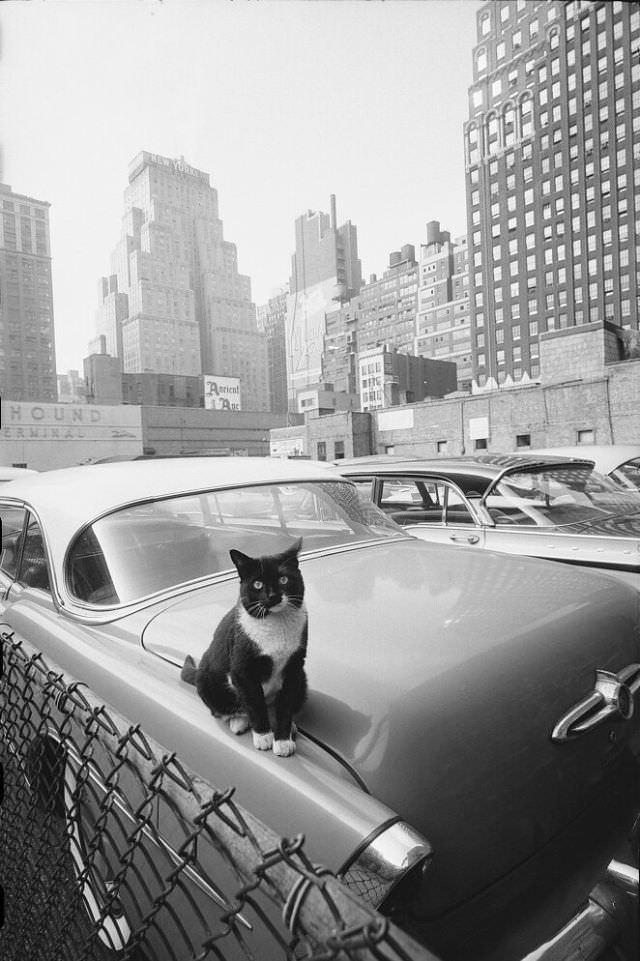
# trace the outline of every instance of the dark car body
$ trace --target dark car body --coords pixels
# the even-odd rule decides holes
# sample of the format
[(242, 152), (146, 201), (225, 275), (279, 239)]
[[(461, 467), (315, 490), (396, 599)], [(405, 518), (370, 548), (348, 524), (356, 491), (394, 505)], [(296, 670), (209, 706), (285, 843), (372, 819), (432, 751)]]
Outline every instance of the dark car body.
[[(640, 597), (618, 580), (529, 558), (455, 549), (410, 538), (375, 509), (360, 503), (355, 487), (319, 465), (256, 458), (107, 464), (54, 472), (5, 487), (0, 498), (0, 514), (24, 511), (23, 528), (13, 528), (0, 564), (2, 629), (25, 639), (141, 727), (212, 784), (233, 783), (263, 821), (285, 836), (304, 831), (311, 856), (357, 887), (357, 873), (366, 861), (372, 873), (390, 870), (376, 902), (445, 959), (557, 958), (575, 944), (581, 958), (595, 958), (620, 935), (623, 893), (611, 881), (622, 876), (627, 892), (638, 882), (626, 848), (640, 807), (639, 720), (622, 714), (616, 697), (640, 701)], [(252, 749), (250, 734), (235, 738), (221, 721), (213, 719), (179, 672), (187, 653), (200, 658), (218, 621), (237, 598), (238, 580), (227, 554), (232, 545), (255, 555), (280, 549), (298, 535), (303, 537), (302, 569), (310, 621), (308, 660), (309, 698), (299, 717), (298, 752), (287, 760)], [(401, 856), (388, 856), (387, 841)]]

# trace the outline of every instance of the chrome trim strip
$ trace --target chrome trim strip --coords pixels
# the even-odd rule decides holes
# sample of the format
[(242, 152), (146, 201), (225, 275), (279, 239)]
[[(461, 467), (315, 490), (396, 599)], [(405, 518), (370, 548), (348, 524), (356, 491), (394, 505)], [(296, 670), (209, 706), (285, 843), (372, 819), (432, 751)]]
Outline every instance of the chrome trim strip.
[(609, 865), (607, 871), (607, 875), (608, 879), (629, 894), (638, 897), (640, 882), (640, 873), (639, 869), (632, 866), (616, 860), (612, 860)]
[(520, 959), (520, 961), (596, 961), (615, 940), (619, 933), (619, 925), (616, 919), (616, 894), (612, 889), (598, 886), (593, 892), (586, 907), (581, 911), (551, 939)]

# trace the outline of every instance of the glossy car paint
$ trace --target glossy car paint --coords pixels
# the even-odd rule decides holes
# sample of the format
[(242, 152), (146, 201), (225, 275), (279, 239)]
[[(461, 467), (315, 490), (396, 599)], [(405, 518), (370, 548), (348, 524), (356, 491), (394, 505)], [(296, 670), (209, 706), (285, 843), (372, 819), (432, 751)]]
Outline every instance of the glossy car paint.
[[(370, 479), (370, 495), (374, 503), (381, 506), (381, 481), (395, 477), (426, 481), (430, 479), (450, 481), (473, 519), (473, 524), (411, 522), (405, 529), (413, 536), (436, 542), (550, 559), (588, 567), (612, 574), (640, 589), (640, 511), (627, 512), (608, 517), (602, 522), (584, 522), (556, 527), (544, 527), (495, 524), (485, 506), (485, 500), (502, 476), (521, 465), (547, 464), (559, 467), (568, 461), (546, 455), (486, 455), (488, 456), (388, 461), (383, 457), (334, 467), (340, 474), (361, 484)], [(469, 491), (477, 492), (477, 497), (467, 497)]]
[[(338, 751), (363, 779), (369, 790), (429, 837), (437, 853), (429, 878), (429, 911), (439, 913), (513, 869), (562, 830), (602, 787), (602, 763), (622, 750), (624, 739), (612, 745), (603, 729), (593, 739), (561, 750), (550, 741), (548, 723), (593, 686), (593, 662), (615, 671), (639, 659), (636, 603), (628, 604), (628, 591), (616, 581), (532, 561), (487, 553), (481, 566), (473, 551), (444, 551), (438, 546), (405, 540), (323, 557), (308, 557), (303, 564), (311, 622), (308, 668), (312, 691), (299, 726)], [(143, 635), (143, 646), (180, 665), (188, 651), (200, 655), (208, 643), (208, 612), (223, 613), (214, 587), (178, 602), (152, 620)], [(478, 795), (474, 787), (481, 783), (488, 789)]]
[[(248, 735), (237, 738), (209, 715), (192, 688), (178, 680), (185, 653), (201, 654), (215, 625), (237, 596), (237, 578), (232, 570), (118, 611), (84, 611), (66, 592), (63, 568), (67, 545), (88, 520), (129, 501), (212, 486), (292, 477), (328, 479), (322, 467), (255, 463), (198, 466), (194, 461), (187, 478), (183, 465), (90, 467), (94, 480), (89, 490), (85, 475), (60, 472), (7, 488), (12, 504), (30, 503), (46, 532), (47, 550), (55, 571), (55, 595), (14, 585), (0, 615), (2, 627), (30, 640), (48, 657), (146, 730), (217, 786), (237, 785), (239, 799), (255, 800), (254, 812), (280, 834), (305, 833), (311, 857), (338, 871), (364, 838), (394, 817), (403, 817), (433, 842), (436, 853), (413, 917), (444, 918), (444, 944), (453, 932), (446, 916), (459, 906), (455, 927), (469, 932), (469, 905), (479, 901), (498, 938), (494, 891), (502, 886), (525, 902), (517, 921), (545, 903), (541, 883), (565, 889), (554, 908), (560, 924), (580, 905), (604, 870), (618, 835), (627, 831), (637, 807), (637, 768), (629, 752), (629, 738), (638, 731), (637, 719), (604, 728), (570, 744), (554, 745), (549, 736), (560, 716), (593, 688), (595, 669), (617, 671), (640, 658), (638, 595), (613, 579), (521, 558), (445, 548), (404, 537), (357, 546), (304, 553), (302, 562), (310, 614), (309, 701), (301, 717), (298, 754), (286, 760), (253, 750)], [(599, 804), (606, 794), (624, 786), (625, 804)]]

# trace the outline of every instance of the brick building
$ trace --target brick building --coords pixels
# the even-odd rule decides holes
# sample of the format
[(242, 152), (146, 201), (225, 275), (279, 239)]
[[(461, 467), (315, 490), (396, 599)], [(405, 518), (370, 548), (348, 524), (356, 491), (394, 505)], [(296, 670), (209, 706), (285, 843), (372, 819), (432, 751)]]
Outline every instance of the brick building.
[(617, 325), (599, 322), (578, 328), (548, 332), (540, 338), (541, 383), (521, 385), (359, 414), (360, 418), (369, 418), (369, 433), (362, 419), (357, 422), (358, 434), (353, 433), (356, 423), (338, 415), (307, 420), (304, 425), (271, 431), (271, 452), (278, 455), (284, 442), (306, 457), (336, 459), (335, 450), (354, 451), (352, 457), (375, 453), (431, 457), (443, 454), (453, 455), (481, 451), (505, 452), (519, 449), (580, 444), (637, 443), (640, 436), (640, 358)]
[(478, 42), (473, 51), (474, 79), (469, 91), (469, 118), (464, 127), (468, 223), (474, 390), (537, 379), (541, 365), (541, 338), (546, 332), (606, 320), (623, 329), (638, 330), (640, 306), (640, 274), (637, 269), (640, 234), (640, 9), (638, 3), (540, 0), (491, 0), (477, 11)]

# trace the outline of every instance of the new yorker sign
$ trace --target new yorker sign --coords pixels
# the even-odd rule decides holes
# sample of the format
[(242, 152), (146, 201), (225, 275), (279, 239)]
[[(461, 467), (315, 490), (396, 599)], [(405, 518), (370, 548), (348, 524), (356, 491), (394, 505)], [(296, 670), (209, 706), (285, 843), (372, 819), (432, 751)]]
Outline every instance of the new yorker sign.
[(136, 157), (132, 163), (129, 170), (129, 175), (130, 181), (134, 177), (144, 168), (145, 164), (152, 164), (169, 168), (174, 173), (183, 174), (194, 177), (209, 183), (209, 174), (199, 170), (186, 163), (182, 157), (179, 159), (173, 159), (144, 151)]

